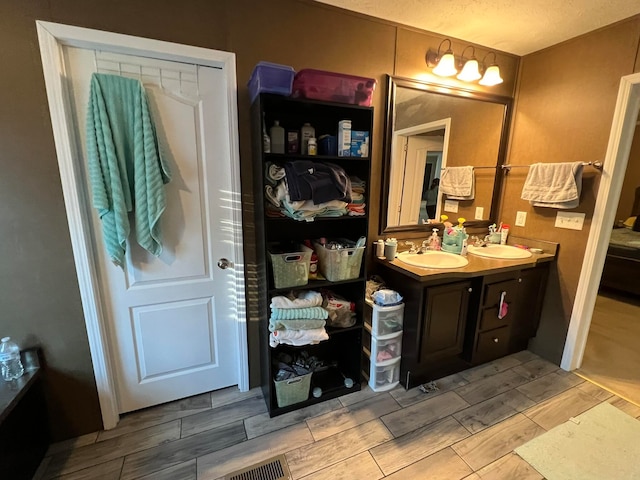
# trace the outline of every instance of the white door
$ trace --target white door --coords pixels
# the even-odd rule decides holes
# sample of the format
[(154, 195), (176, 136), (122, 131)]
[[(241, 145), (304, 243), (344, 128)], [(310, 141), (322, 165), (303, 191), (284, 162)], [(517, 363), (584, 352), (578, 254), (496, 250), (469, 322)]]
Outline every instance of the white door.
[[(91, 207), (91, 230), (100, 286), (101, 306), (107, 325), (108, 344), (114, 372), (119, 413), (126, 412), (228, 386), (238, 384), (237, 343), (233, 296), (237, 283), (233, 271), (234, 250), (232, 205), (234, 196), (231, 175), (226, 75), (220, 69), (163, 60), (64, 46), (64, 54), (70, 100), (73, 106), (78, 151), (83, 153), (77, 168), (86, 182), (85, 120), (91, 73), (95, 71), (139, 78), (147, 91), (159, 138), (172, 172), (172, 181), (166, 185), (167, 209), (162, 216), (163, 254), (157, 259), (138, 246), (133, 236), (128, 244), (125, 271), (110, 262), (103, 244), (99, 217)], [(231, 268), (221, 269), (217, 264), (222, 257), (230, 260)]]

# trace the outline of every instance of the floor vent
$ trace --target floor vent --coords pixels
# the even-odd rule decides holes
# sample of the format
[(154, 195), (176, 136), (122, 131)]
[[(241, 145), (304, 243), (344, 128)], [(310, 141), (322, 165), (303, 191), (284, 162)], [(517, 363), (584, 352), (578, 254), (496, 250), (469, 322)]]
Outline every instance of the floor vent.
[(224, 478), (224, 480), (291, 480), (291, 476), (284, 455), (278, 455), (280, 456), (273, 457), (249, 467), (227, 474)]

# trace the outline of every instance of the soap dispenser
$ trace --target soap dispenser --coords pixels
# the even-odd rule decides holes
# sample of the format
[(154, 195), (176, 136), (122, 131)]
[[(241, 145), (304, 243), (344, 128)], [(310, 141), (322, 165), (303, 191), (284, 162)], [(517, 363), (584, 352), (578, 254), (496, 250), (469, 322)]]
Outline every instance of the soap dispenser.
[(441, 250), (441, 243), (440, 239), (438, 235), (438, 229), (434, 228), (431, 236), (429, 240), (429, 249), (432, 250)]

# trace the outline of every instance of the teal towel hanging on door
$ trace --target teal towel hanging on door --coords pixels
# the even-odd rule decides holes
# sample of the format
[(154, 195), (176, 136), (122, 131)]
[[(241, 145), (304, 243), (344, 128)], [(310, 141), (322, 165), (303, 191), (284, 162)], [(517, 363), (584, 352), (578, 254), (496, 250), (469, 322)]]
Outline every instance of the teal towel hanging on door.
[(123, 267), (127, 241), (130, 231), (128, 212), (134, 212), (136, 240), (139, 245), (157, 257), (162, 253), (162, 244), (159, 219), (166, 207), (164, 184), (170, 181), (170, 173), (162, 157), (144, 89), (140, 81), (113, 75), (94, 73), (92, 77), (87, 119), (87, 147), (89, 180), (91, 185), (93, 206), (100, 216), (106, 249), (113, 263)]

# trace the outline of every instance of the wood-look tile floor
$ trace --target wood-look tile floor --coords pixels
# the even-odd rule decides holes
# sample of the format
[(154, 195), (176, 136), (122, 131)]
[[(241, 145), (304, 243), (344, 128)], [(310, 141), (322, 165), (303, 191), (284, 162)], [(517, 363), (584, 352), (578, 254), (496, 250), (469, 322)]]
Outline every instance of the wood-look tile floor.
[(52, 445), (35, 478), (39, 480), (134, 480), (214, 480), (275, 455), (284, 453), (294, 479), (315, 480), (365, 479), (494, 480), (532, 480), (544, 477), (512, 451), (520, 445), (602, 402), (609, 402), (634, 417), (640, 417), (640, 408), (573, 374), (565, 372), (527, 350), (436, 381), (440, 391), (424, 394), (417, 388), (407, 391), (400, 387), (388, 392), (376, 393), (367, 389), (270, 419), (261, 392), (257, 389), (242, 394), (235, 387), (201, 395), (125, 415), (115, 429), (98, 432)]

